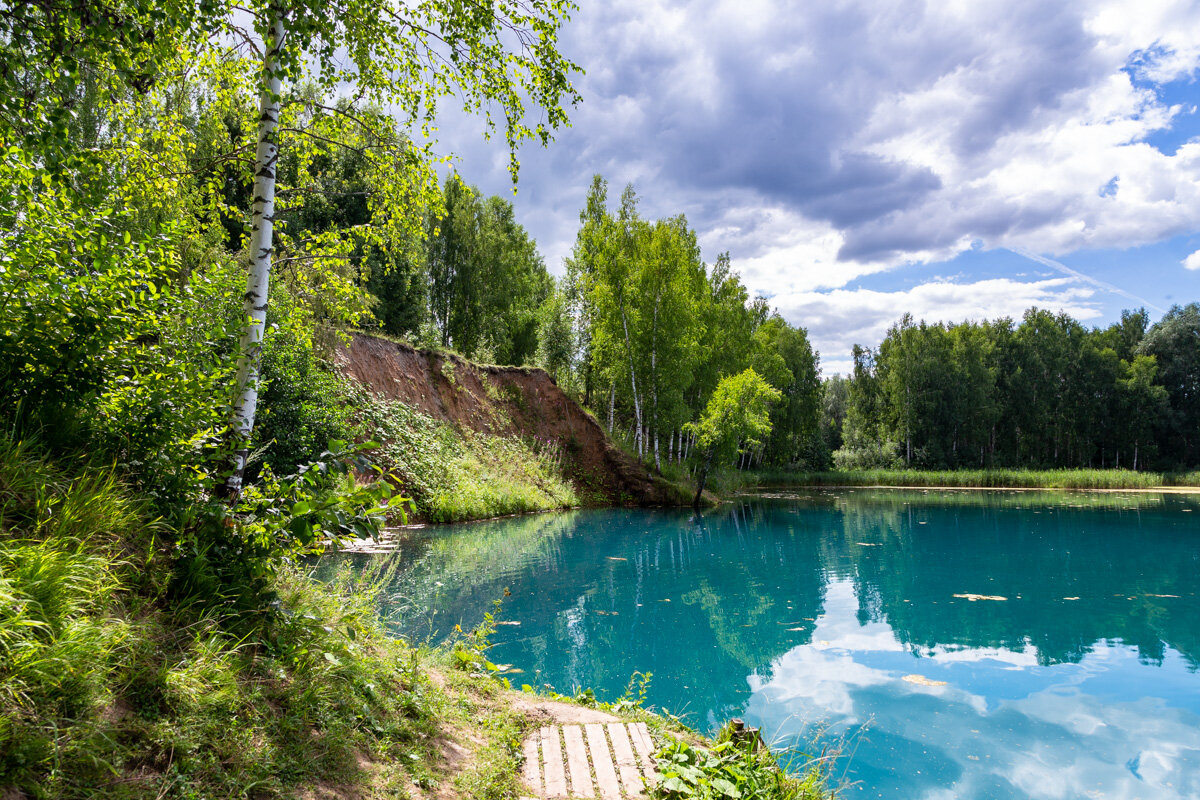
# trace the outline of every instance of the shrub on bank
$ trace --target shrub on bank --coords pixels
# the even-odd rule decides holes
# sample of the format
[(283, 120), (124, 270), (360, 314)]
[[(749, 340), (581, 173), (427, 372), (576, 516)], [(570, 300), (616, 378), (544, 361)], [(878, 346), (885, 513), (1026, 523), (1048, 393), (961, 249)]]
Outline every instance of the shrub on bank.
[[(403, 764), (427, 757), (432, 726), (428, 687), (410, 647), (385, 635), (375, 613), (373, 584), (342, 573), (332, 587), (318, 585), (294, 568), (282, 567), (270, 581), (279, 604), (253, 617), (227, 618), (209, 598), (171, 595), (171, 562), (164, 530), (107, 470), (87, 466), (69, 473), (40, 458), (31, 446), (0, 440), (0, 793), (15, 791), (32, 797), (85, 798), (220, 797), (287, 794), (313, 781), (400, 783)], [(371, 775), (363, 775), (362, 758), (381, 759)]]
[(516, 436), (495, 436), (457, 428), (398, 402), (364, 396), (359, 400), (367, 434), (384, 445), (371, 456), (401, 479), (405, 492), (412, 494), (419, 516), (431, 522), (450, 522), (574, 506), (580, 502), (574, 488), (562, 473), (562, 454), (543, 443), (529, 443)]

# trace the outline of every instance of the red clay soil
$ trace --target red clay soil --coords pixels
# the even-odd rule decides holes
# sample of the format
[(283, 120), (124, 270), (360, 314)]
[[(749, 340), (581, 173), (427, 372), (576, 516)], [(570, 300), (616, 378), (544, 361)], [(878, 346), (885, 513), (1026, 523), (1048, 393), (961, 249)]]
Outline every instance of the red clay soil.
[(558, 442), (562, 448), (566, 473), (586, 497), (611, 503), (646, 505), (680, 505), (691, 501), (681, 489), (655, 475), (613, 444), (603, 429), (589, 413), (565, 394), (543, 369), (475, 365), (454, 354), (420, 350), (405, 344), (356, 333), (348, 347), (339, 349), (336, 359), (341, 370), (377, 395), (406, 404), (438, 420), (486, 434), (503, 436), (514, 435)]

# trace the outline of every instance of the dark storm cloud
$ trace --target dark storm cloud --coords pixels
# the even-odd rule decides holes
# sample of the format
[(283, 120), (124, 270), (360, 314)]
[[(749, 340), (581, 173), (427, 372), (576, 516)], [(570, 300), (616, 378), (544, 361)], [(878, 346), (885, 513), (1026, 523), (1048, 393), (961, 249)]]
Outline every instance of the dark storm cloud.
[[(966, 239), (1017, 236), (1055, 224), (1064, 214), (1093, 215), (1092, 207), (1075, 201), (1075, 187), (1034, 186), (1017, 198), (999, 195), (982, 180), (1012, 157), (1013, 142), (1077, 111), (1123, 64), (1087, 22), (1095, 3), (974, 2), (950, 6), (913, 0), (800, 4), (795, 3), (621, 1), (585, 3), (563, 33), (562, 50), (588, 71), (576, 82), (585, 100), (549, 150), (525, 149), (517, 207), (523, 221), (547, 251), (552, 268), (570, 245), (590, 175), (599, 172), (609, 178), (614, 197), (627, 180), (636, 184), (648, 217), (686, 212), (692, 225), (720, 246), (739, 245), (735, 260), (771, 251), (764, 215), (740, 214), (737, 231), (728, 226), (733, 206), (774, 208), (835, 229), (843, 238), (837, 258), (889, 262), (957, 246)], [(446, 127), (445, 141), (461, 155), (464, 177), (495, 193), (509, 190), (504, 158), (478, 137), (478, 125), (453, 118)], [(907, 135), (926, 159), (914, 158), (893, 140)], [(953, 159), (954, 170), (942, 170), (938, 159)]]

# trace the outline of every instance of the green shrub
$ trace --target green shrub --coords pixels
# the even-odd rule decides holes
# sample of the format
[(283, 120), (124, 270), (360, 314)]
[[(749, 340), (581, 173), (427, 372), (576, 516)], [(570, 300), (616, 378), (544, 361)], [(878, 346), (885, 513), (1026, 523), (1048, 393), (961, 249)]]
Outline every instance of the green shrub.
[(578, 495), (562, 473), (562, 451), (544, 442), (526, 442), (515, 436), (501, 437), (458, 429), (400, 403), (379, 398), (361, 397), (359, 401), (366, 433), (383, 444), (375, 454), (380, 465), (397, 475), (405, 492), (411, 493), (419, 514), (430, 522), (453, 522), (578, 505)]
[(660, 780), (650, 790), (650, 797), (659, 800), (819, 800), (829, 797), (826, 758), (813, 759), (802, 765), (795, 777), (780, 769), (770, 751), (762, 745), (756, 736), (734, 737), (731, 726), (726, 724), (711, 747), (693, 745), (678, 739), (672, 739), (655, 754)]
[(30, 446), (0, 439), (0, 737), (0, 787), (33, 797), (88, 798), (287, 796), (317, 780), (361, 781), (361, 758), (377, 759), (381, 771), (402, 774), (403, 765), (430, 756), (433, 691), (419, 673), (414, 649), (384, 633), (375, 611), (376, 596), (388, 576), (339, 571), (329, 585), (318, 584), (294, 566), (280, 565), (269, 579), (278, 613), (255, 616), (235, 634), (220, 606), (175, 603), (162, 590), (170, 568), (155, 540), (165, 532), (108, 472), (83, 465), (71, 475), (40, 459)]

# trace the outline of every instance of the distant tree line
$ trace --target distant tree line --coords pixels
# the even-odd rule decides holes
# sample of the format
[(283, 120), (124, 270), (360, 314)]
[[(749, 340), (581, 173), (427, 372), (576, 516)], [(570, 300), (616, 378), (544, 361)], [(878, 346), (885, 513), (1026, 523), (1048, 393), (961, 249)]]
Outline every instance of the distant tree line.
[(1018, 324), (1010, 319), (953, 325), (918, 323), (905, 314), (876, 349), (853, 347), (853, 375), (825, 380), (820, 432), (838, 468), (901, 466), (935, 468), (976, 467), (1105, 467), (1177, 469), (1200, 465), (1200, 305), (1176, 306), (1152, 327), (1144, 310), (1123, 312), (1120, 322), (1090, 330), (1069, 316), (1032, 308)]

